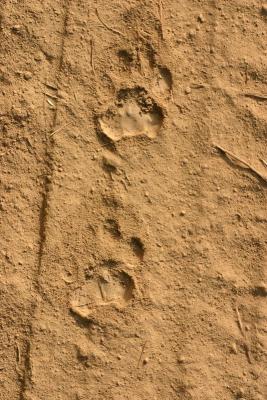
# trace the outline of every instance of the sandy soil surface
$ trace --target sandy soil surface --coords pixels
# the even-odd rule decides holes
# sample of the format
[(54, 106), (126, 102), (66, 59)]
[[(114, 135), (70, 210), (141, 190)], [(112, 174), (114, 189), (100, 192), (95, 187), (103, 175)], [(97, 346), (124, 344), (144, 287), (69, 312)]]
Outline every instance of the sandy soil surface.
[(267, 302), (266, 269), (267, 209), (266, 205), (267, 167), (266, 137), (267, 117), (267, 4), (254, 0), (118, 0), (114, 1), (98, 0), (1, 0), (0, 17), (0, 282), (0, 400), (172, 400), (263, 400), (267, 398)]

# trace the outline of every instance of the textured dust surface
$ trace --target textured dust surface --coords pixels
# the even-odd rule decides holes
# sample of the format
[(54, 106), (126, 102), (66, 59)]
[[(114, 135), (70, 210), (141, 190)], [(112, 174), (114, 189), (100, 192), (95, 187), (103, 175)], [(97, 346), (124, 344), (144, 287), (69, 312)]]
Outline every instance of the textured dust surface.
[(267, 146), (267, 5), (258, 0), (90, 0), (0, 0), (0, 389), (0, 400), (265, 400), (267, 396), (267, 248)]

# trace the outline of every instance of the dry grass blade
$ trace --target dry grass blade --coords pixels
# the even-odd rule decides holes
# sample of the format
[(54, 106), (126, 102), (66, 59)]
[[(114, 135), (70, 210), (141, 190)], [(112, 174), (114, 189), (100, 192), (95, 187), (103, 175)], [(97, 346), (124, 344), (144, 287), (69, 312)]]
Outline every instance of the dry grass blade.
[(266, 183), (267, 183), (267, 177), (263, 175), (263, 174), (253, 167), (247, 162), (221, 146), (217, 145), (215, 145), (215, 147), (227, 156), (229, 156), (242, 164), (251, 171), (255, 174), (262, 180)]
[(244, 338), (245, 336), (245, 332), (242, 321), (239, 311), (238, 306), (236, 306), (235, 309), (237, 317), (238, 325), (243, 336)]
[(97, 8), (95, 9), (97, 17), (102, 25), (107, 29), (114, 33), (123, 37), (125, 36), (119, 31), (109, 26), (105, 23), (101, 17)]
[(161, 29), (161, 34), (163, 40), (164, 38), (164, 33), (163, 18), (163, 7), (162, 0), (159, 0), (158, 4), (159, 12), (160, 21)]
[(255, 100), (263, 101), (267, 101), (267, 96), (258, 94), (249, 93), (245, 93), (244, 96), (250, 98), (254, 99)]
[(58, 133), (68, 126), (70, 124), (66, 124), (62, 126), (52, 132), (49, 136), (50, 138), (54, 136), (54, 135)]
[(55, 95), (51, 94), (47, 92), (43, 92), (45, 95), (49, 97), (57, 100), (59, 98)]
[(90, 39), (90, 46), (91, 50), (90, 57), (90, 62), (93, 73), (95, 74), (94, 59), (94, 40), (92, 39)]

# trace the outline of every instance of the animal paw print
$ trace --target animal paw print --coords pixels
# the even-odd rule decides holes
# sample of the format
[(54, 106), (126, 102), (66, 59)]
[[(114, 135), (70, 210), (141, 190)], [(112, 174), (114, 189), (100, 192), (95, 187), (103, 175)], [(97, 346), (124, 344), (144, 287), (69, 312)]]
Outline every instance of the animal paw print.
[[(166, 104), (172, 97), (172, 92), (173, 82), (172, 75), (169, 69), (157, 62), (153, 49), (145, 47), (134, 52), (130, 49), (120, 49), (118, 52), (118, 61), (124, 66), (118, 84), (121, 88), (116, 92), (112, 102), (106, 106), (103, 112), (99, 115), (98, 122), (98, 127), (101, 133), (112, 142), (117, 142), (125, 138), (140, 136), (145, 136), (151, 139), (155, 139), (160, 132), (166, 116)], [(127, 85), (130, 80), (131, 86)]]

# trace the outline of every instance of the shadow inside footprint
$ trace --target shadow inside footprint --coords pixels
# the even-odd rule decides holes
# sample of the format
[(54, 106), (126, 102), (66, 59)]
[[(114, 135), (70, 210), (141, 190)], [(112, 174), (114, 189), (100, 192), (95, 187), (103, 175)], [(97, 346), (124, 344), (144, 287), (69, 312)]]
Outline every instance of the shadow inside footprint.
[(132, 237), (131, 240), (131, 246), (133, 250), (133, 251), (138, 258), (142, 261), (143, 261), (145, 252), (145, 248), (143, 242), (137, 237)]

